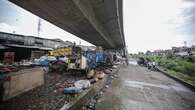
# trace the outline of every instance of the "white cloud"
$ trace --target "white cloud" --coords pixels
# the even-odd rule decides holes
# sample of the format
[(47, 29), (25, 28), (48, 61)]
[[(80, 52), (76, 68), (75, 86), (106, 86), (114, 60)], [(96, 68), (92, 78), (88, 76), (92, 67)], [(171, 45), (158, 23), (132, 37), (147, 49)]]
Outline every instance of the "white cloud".
[(182, 11), (185, 8), (189, 8), (192, 6), (190, 3), (184, 4), (186, 3), (181, 0), (124, 0), (124, 27), (125, 31), (126, 43), (128, 47), (129, 52), (136, 53), (139, 51), (143, 51), (144, 52), (147, 50), (163, 49), (170, 48), (173, 46), (181, 46), (183, 43), (183, 41), (187, 40), (187, 35), (181, 35), (176, 32), (176, 28), (177, 28), (183, 25), (186, 21), (190, 19), (190, 16), (183, 16)]
[(17, 28), (14, 26), (12, 26), (6, 23), (0, 23), (0, 30), (1, 32), (5, 32), (12, 33), (17, 31)]

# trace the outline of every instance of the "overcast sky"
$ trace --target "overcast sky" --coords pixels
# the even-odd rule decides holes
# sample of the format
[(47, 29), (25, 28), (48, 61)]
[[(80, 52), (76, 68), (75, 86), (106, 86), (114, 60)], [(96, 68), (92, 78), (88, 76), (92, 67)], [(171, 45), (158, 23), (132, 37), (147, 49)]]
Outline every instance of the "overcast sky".
[[(128, 49), (129, 53), (136, 53), (139, 51), (145, 52), (146, 50), (165, 49), (171, 48), (173, 46), (183, 46), (183, 42), (187, 41), (188, 46), (195, 45), (195, 0), (124, 0), (124, 30), (126, 42)], [(6, 0), (0, 0), (0, 31), (10, 32), (14, 31), (19, 34), (32, 35), (37, 36), (38, 17), (26, 11), (11, 3)], [(59, 38), (65, 41), (68, 40), (73, 42), (74, 40), (77, 44), (81, 41), (82, 45), (92, 45), (86, 42), (75, 36), (51, 24), (44, 20), (42, 20), (41, 24), (41, 28), (40, 37), (49, 38)]]

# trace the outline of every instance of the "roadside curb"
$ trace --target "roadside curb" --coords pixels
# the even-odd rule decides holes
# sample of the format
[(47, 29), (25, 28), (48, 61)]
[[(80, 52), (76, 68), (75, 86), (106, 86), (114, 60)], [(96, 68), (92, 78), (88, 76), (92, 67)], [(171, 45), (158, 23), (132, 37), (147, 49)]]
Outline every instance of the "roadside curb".
[[(95, 96), (97, 92), (98, 92), (103, 88), (106, 83), (108, 79), (108, 77), (110, 74), (109, 75), (106, 75), (104, 78), (93, 85), (88, 89), (84, 91), (76, 98), (71, 102), (67, 104), (63, 105), (64, 106), (59, 109), (60, 110), (76, 110), (81, 109), (84, 104), (88, 102), (88, 100)], [(114, 69), (114, 70), (111, 74), (115, 74), (116, 73), (120, 70), (120, 67), (116, 68), (118, 69)]]
[(171, 78), (178, 82), (179, 82), (185, 86), (186, 86), (190, 89), (195, 92), (195, 86), (179, 78), (178, 78), (175, 76), (169, 74), (163, 70), (159, 68), (158, 67), (158, 71)]

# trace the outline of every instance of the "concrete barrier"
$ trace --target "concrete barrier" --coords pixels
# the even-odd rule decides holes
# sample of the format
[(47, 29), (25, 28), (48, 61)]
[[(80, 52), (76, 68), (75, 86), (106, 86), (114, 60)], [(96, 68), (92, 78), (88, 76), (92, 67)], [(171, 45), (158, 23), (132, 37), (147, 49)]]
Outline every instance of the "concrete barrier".
[(4, 83), (6, 83), (5, 86), (6, 86), (5, 89), (6, 92), (4, 93), (3, 100), (7, 100), (20, 94), (25, 92), (42, 85), (44, 84), (44, 74), (41, 68), (37, 67), (37, 68), (28, 69), (24, 69), (14, 73), (9, 73), (11, 74), (9, 80)]

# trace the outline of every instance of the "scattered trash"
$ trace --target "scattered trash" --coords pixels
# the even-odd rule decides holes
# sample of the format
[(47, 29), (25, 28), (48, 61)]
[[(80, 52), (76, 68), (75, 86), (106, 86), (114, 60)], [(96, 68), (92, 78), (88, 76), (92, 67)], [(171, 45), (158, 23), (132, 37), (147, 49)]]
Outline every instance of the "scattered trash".
[(109, 85), (104, 86), (107, 88), (109, 88)]
[(99, 79), (100, 78), (104, 78), (105, 77), (105, 73), (102, 71), (101, 71)]
[(90, 79), (94, 77), (95, 73), (93, 69), (92, 70), (91, 69), (87, 75), (87, 78)]
[(97, 100), (97, 103), (100, 103), (101, 101), (102, 100)]
[(82, 89), (77, 87), (71, 87), (67, 88), (64, 88), (64, 93), (67, 94), (76, 94), (82, 92)]
[(57, 90), (54, 90), (54, 93), (57, 93)]
[(99, 76), (98, 77), (99, 79), (103, 79), (105, 75), (104, 72), (100, 72)]
[(29, 67), (33, 65), (33, 62), (24, 60), (20, 63), (20, 66), (26, 66), (27, 67), (28, 66)]
[(103, 92), (101, 90), (100, 95), (103, 95)]
[(112, 70), (108, 69), (107, 68), (104, 72), (107, 74), (113, 73), (112, 72)]
[[(111, 71), (111, 73), (109, 74), (104, 87), (91, 99), (90, 100), (88, 103), (83, 106), (82, 110), (96, 110), (96, 104), (101, 102), (101, 99), (100, 99), (103, 95), (105, 91), (106, 93), (106, 89), (108, 89), (109, 88), (111, 84), (113, 79), (119, 76), (117, 74), (113, 74), (112, 70), (111, 69), (107, 69), (105, 70), (104, 71), (104, 72), (100, 71), (96, 71), (96, 73), (95, 77), (100, 77), (99, 76), (99, 74), (101, 74), (105, 72), (106, 74), (108, 74), (106, 72)], [(96, 79), (94, 78), (89, 81), (91, 82), (96, 81), (94, 80)], [(96, 78), (97, 79), (99, 78)]]
[(98, 80), (98, 78), (94, 78), (90, 80), (90, 83), (93, 84), (97, 82)]
[(117, 69), (117, 66), (115, 65), (113, 65), (112, 68)]
[(111, 76), (112, 79), (115, 77)]
[(90, 87), (91, 85), (90, 86), (90, 81), (88, 80), (78, 80), (80, 81), (76, 81), (74, 84), (76, 88), (86, 89)]
[(99, 79), (103, 79), (105, 75), (103, 71), (96, 71), (95, 74), (95, 78)]
[(114, 74), (113, 76), (114, 78), (118, 78), (118, 75)]

